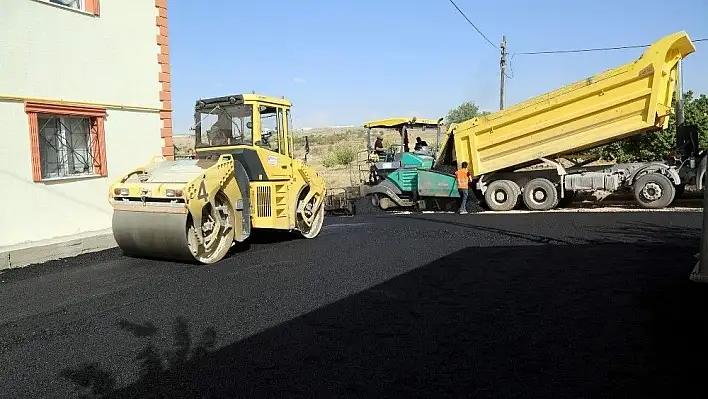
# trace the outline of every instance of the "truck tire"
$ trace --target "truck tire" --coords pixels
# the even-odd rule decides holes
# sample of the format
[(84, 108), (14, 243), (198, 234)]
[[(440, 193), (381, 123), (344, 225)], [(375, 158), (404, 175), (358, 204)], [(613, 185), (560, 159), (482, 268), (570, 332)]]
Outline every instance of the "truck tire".
[(520, 187), (514, 181), (508, 180), (495, 180), (488, 185), (484, 195), (484, 200), (488, 208), (493, 211), (508, 211), (514, 209), (518, 202), (519, 197), (521, 193)]
[(634, 183), (633, 188), (635, 201), (643, 208), (648, 209), (659, 209), (664, 208), (671, 204), (674, 199), (676, 193), (676, 189), (671, 180), (667, 177), (659, 173), (648, 173), (639, 177)]
[(543, 178), (536, 178), (531, 180), (524, 186), (523, 195), (523, 199), (524, 203), (529, 210), (544, 211), (552, 209), (558, 205), (559, 199), (558, 191), (555, 186), (550, 180)]

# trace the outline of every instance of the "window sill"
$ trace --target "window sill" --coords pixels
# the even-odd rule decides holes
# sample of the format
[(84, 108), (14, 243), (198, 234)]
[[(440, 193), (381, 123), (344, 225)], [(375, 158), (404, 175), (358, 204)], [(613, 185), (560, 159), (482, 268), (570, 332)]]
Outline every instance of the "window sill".
[(32, 1), (46, 5), (69, 11), (86, 16), (95, 17), (99, 17), (94, 14), (90, 12), (85, 11), (55, 3), (52, 3), (48, 1), (44, 0), (32, 0)]
[(44, 178), (37, 183), (53, 184), (57, 183), (77, 181), (84, 180), (90, 180), (102, 178), (106, 177), (99, 175), (77, 175), (75, 176), (58, 177), (48, 178)]

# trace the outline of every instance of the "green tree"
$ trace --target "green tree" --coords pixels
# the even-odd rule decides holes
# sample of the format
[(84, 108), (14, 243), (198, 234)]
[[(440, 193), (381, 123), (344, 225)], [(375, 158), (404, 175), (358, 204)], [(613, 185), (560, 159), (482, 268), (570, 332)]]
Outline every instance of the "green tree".
[[(708, 149), (708, 96), (705, 94), (701, 94), (695, 99), (693, 91), (689, 91), (684, 94), (684, 114), (686, 123), (696, 124), (698, 126), (699, 134), (699, 145), (701, 149)], [(672, 129), (675, 131), (675, 122), (673, 117), (670, 122), (669, 130)]]
[(447, 115), (445, 121), (446, 124), (459, 123), (472, 118), (489, 114), (491, 112), (485, 111), (481, 111), (477, 105), (473, 102), (466, 102), (450, 110)]
[[(592, 150), (589, 152), (599, 155), (604, 159), (619, 162), (636, 162), (658, 160), (662, 159), (674, 149), (676, 128), (675, 115), (671, 114), (667, 129), (661, 131), (633, 136), (623, 140), (605, 145)], [(708, 149), (708, 98), (704, 93), (695, 98), (693, 91), (687, 91), (683, 95), (685, 124), (697, 124), (699, 132), (699, 144), (701, 149)], [(675, 107), (676, 99), (674, 94), (673, 106)]]

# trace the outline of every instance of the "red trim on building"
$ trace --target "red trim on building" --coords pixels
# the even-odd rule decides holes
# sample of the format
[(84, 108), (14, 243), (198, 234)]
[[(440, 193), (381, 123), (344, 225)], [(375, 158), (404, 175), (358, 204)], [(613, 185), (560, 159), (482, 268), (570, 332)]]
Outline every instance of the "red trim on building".
[(86, 0), (85, 2), (85, 6), (86, 12), (92, 13), (96, 16), (100, 16), (100, 0)]
[(158, 33), (156, 37), (156, 43), (159, 48), (157, 59), (159, 67), (158, 81), (161, 83), (161, 89), (158, 94), (161, 105), (160, 119), (161, 121), (161, 136), (165, 142), (162, 148), (162, 155), (171, 160), (174, 159), (174, 152), (172, 132), (172, 113), (171, 90), (171, 77), (169, 53), (168, 15), (167, 8), (167, 0), (155, 0), (155, 7), (157, 8), (156, 25)]
[(28, 118), (29, 126), (32, 172), (32, 177), (34, 182), (40, 182), (43, 180), (42, 175), (39, 142), (38, 114), (73, 116), (79, 116), (88, 117), (90, 122), (90, 134), (93, 136), (91, 140), (93, 144), (92, 151), (94, 161), (93, 165), (95, 174), (103, 177), (107, 176), (107, 165), (104, 121), (107, 114), (105, 108), (87, 106), (83, 105), (72, 105), (56, 103), (50, 103), (30, 101), (26, 101), (24, 105)]

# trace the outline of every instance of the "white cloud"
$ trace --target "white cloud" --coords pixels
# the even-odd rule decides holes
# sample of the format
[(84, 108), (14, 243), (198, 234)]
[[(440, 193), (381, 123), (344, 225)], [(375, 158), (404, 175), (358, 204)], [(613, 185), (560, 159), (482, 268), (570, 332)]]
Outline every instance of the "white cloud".
[(293, 80), (295, 83), (304, 83), (307, 81), (304, 78), (297, 77), (293, 78)]

